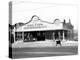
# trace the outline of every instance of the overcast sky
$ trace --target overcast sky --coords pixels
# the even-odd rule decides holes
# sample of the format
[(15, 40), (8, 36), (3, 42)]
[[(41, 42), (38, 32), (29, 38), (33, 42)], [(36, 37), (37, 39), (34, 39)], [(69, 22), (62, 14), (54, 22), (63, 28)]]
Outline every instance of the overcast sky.
[(77, 22), (78, 18), (77, 15), (78, 17), (77, 11), (77, 7), (73, 5), (69, 5), (55, 4), (39, 3), (34, 3), (30, 2), (32, 3), (28, 2), (13, 2), (12, 7), (12, 24), (19, 23), (17, 22), (21, 22), (25, 23), (29, 21), (33, 15), (35, 15), (40, 16), (38, 17), (44, 21), (52, 22), (57, 18), (61, 20), (62, 23), (65, 18), (66, 22), (69, 22), (69, 19), (71, 19), (71, 23), (73, 24), (75, 29), (77, 29), (78, 24), (78, 20)]

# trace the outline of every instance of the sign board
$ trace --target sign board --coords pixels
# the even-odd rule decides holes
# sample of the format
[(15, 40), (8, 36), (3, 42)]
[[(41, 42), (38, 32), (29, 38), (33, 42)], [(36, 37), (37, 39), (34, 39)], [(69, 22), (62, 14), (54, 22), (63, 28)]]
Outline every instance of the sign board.
[(54, 22), (56, 23), (51, 24), (53, 23), (49, 23), (42, 21), (37, 17), (36, 17), (32, 19), (32, 21), (27, 24), (26, 24), (23, 26), (15, 30), (18, 32), (19, 31), (39, 31), (50, 30), (63, 29), (63, 27), (62, 23), (58, 22), (58, 20)]

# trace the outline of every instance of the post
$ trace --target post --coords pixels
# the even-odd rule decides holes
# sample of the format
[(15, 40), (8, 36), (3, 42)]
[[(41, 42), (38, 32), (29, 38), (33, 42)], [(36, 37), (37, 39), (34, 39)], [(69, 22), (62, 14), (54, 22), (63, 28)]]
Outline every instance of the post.
[(30, 39), (30, 33), (28, 33), (28, 42)]
[(55, 40), (55, 36), (54, 35), (55, 33), (53, 31), (53, 40)]
[(68, 31), (68, 40), (70, 40), (70, 31)]
[(15, 26), (14, 28), (14, 44), (15, 42)]
[(59, 40), (61, 36), (60, 37), (60, 32), (58, 32)]
[(63, 30), (63, 41), (65, 41), (64, 32)]
[(22, 38), (24, 41), (24, 32), (22, 32)]
[(69, 31), (67, 31), (67, 40), (69, 40)]

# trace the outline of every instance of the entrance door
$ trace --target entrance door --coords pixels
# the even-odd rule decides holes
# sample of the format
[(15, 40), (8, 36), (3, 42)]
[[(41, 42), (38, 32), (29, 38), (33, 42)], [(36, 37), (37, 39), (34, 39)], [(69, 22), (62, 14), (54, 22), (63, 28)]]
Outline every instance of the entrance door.
[(45, 39), (45, 33), (43, 32), (38, 32), (37, 35), (37, 41), (44, 41)]
[(59, 37), (57, 30), (55, 33), (55, 39), (58, 39)]

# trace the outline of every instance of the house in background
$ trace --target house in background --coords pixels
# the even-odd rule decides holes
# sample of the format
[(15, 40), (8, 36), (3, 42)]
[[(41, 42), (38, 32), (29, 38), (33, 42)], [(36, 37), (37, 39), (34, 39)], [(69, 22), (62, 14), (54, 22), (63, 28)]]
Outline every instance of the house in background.
[[(71, 20), (69, 18), (69, 22), (67, 24), (64, 18), (63, 27), (63, 29), (68, 29), (67, 35), (68, 37), (64, 37), (70, 40), (72, 40), (74, 36), (74, 34), (73, 30), (74, 26), (71, 24)], [(66, 36), (66, 32), (65, 35)]]

